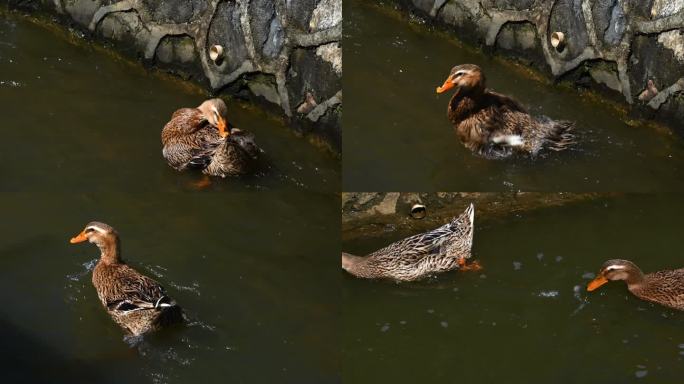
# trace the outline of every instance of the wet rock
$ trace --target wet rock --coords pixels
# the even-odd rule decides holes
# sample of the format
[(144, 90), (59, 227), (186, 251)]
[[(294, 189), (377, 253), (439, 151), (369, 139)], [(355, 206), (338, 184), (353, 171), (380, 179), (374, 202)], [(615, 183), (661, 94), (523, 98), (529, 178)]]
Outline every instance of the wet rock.
[(578, 56), (585, 50), (589, 42), (584, 18), (581, 7), (581, 0), (558, 0), (553, 6), (549, 24), (549, 32), (558, 31), (563, 32), (565, 36), (565, 50), (563, 51), (564, 59), (569, 60)]
[(642, 90), (650, 78), (655, 84), (659, 88), (664, 88), (674, 83), (684, 75), (684, 68), (677, 58), (673, 50), (665, 47), (658, 40), (658, 36), (637, 36), (634, 40), (632, 47), (632, 54), (630, 58), (630, 84), (635, 91)]
[(64, 2), (63, 9), (70, 15), (72, 19), (83, 27), (87, 27), (90, 23), (94, 14), (102, 6), (101, 1), (97, 0), (94, 1), (90, 0), (73, 0)]
[(619, 80), (616, 72), (601, 68), (592, 68), (589, 72), (593, 80), (598, 83), (602, 84), (615, 91), (622, 92), (622, 86)]
[(522, 10), (530, 9), (534, 5), (534, 0), (490, 0), (492, 6), (499, 9)]
[(321, 101), (326, 100), (334, 96), (341, 87), (341, 81), (331, 63), (325, 60), (317, 54), (315, 49), (306, 49), (300, 48), (294, 50), (290, 59), (291, 65), (287, 75), (287, 81), (291, 86), (289, 90), (289, 99), (294, 107), (305, 101), (307, 93), (311, 93), (316, 100)]
[[(210, 24), (207, 40), (207, 47), (217, 44), (224, 48), (224, 55), (225, 59), (218, 68), (219, 72), (228, 73), (233, 72), (241, 66), (244, 61), (248, 59), (248, 52), (245, 43), (245, 38), (241, 28), (240, 13), (237, 4), (232, 2), (221, 2), (218, 7)], [(232, 28), (226, 28), (227, 24), (233, 26)]]
[(277, 16), (274, 1), (272, 0), (253, 0), (249, 6), (251, 32), (255, 47), (264, 57), (271, 59), (277, 57), (283, 47), (284, 41), (284, 32), (280, 20)]
[(205, 10), (209, 3), (205, 1), (169, 0), (141, 0), (150, 14), (150, 18), (156, 22), (167, 23), (183, 23), (188, 22), (196, 15)]
[(489, 18), (486, 14), (479, 1), (475, 0), (465, 0), (463, 1), (450, 1), (442, 7), (438, 14), (438, 18), (443, 22), (449, 25), (456, 25), (460, 27), (466, 35), (470, 31), (471, 36), (467, 36), (469, 40), (474, 41), (482, 40), (480, 37), (485, 35), (489, 27)]
[(342, 50), (338, 42), (326, 44), (320, 46), (316, 48), (316, 55), (325, 61), (331, 64), (334, 70), (338, 75), (342, 76)]
[(684, 8), (684, 0), (654, 0), (651, 9), (651, 17), (656, 18), (668, 16), (672, 15), (678, 12)]
[(134, 42), (143, 25), (136, 11), (128, 11), (126, 12), (120, 12), (109, 14), (100, 22), (98, 30), (99, 33), (102, 37), (120, 42)]
[(673, 31), (664, 32), (658, 35), (658, 39), (657, 40), (663, 47), (671, 50), (677, 60), (684, 63), (684, 32), (681, 30), (671, 30)]
[(334, 27), (342, 21), (342, 2), (335, 0), (321, 0), (320, 2), (314, 10), (310, 19), (309, 26), (310, 30), (313, 31), (322, 30)]
[(255, 96), (262, 97), (266, 100), (274, 104), (281, 105), (281, 100), (274, 81), (270, 81), (262, 77), (262, 78), (258, 80), (254, 79), (248, 83), (248, 87)]
[(163, 63), (167, 64), (175, 62), (185, 65), (193, 63), (196, 61), (196, 55), (194, 40), (188, 36), (165, 36), (160, 42), (156, 51), (156, 59)]
[(309, 30), (309, 21), (311, 20), (311, 16), (319, 1), (320, 0), (298, 0), (296, 1), (287, 1), (286, 9), (288, 20), (297, 28), (301, 30)]

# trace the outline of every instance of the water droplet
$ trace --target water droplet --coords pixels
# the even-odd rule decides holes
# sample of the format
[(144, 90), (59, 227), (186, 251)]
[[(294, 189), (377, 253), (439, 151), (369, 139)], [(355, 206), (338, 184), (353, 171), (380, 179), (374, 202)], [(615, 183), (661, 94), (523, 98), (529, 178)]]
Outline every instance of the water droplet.
[(386, 323), (386, 324), (383, 325), (380, 329), (380, 331), (384, 333), (385, 332), (386, 332), (390, 329), (390, 325)]
[(441, 324), (440, 325), (444, 328), (448, 328), (448, 323), (449, 322), (443, 321), (439, 323)]
[(520, 270), (522, 266), (522, 263), (517, 261), (515, 261), (514, 260), (513, 265), (514, 270)]
[(544, 255), (543, 253), (538, 253), (536, 256), (536, 257), (540, 262), (543, 259)]
[(642, 378), (646, 376), (647, 376), (648, 372), (647, 370), (639, 370), (635, 372), (635, 376), (638, 378)]

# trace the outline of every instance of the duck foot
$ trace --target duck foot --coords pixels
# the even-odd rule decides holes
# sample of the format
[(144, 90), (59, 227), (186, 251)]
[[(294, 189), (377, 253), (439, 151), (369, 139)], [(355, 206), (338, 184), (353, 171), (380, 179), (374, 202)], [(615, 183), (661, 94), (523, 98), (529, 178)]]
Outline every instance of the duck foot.
[(479, 261), (476, 260), (468, 264), (467, 264), (465, 259), (459, 259), (459, 270), (462, 271), (478, 271), (483, 269), (484, 268), (480, 265)]
[(190, 184), (193, 188), (198, 190), (202, 190), (208, 187), (212, 184), (211, 182), (211, 178), (207, 175), (203, 175), (201, 179)]

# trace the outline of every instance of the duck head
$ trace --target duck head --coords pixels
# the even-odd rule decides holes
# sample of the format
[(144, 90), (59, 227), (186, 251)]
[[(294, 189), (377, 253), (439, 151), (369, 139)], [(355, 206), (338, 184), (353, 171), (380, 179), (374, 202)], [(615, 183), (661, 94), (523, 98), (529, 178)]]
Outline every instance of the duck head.
[(597, 289), (610, 281), (623, 280), (629, 285), (638, 284), (643, 278), (643, 273), (635, 264), (627, 260), (614, 259), (604, 263), (597, 277), (588, 284), (587, 289), (589, 292)]
[(202, 113), (203, 118), (219, 130), (220, 137), (227, 137), (230, 133), (227, 129), (227, 121), (226, 117), (227, 113), (227, 107), (224, 101), (218, 97), (204, 101), (197, 109)]
[(450, 89), (455, 88), (457, 92), (463, 93), (467, 93), (474, 90), (478, 91), (484, 89), (485, 85), (485, 77), (479, 66), (472, 64), (462, 64), (452, 68), (448, 77), (444, 82), (442, 86), (436, 88), (436, 93), (443, 93)]
[(104, 223), (94, 221), (87, 224), (83, 230), (76, 236), (70, 239), (71, 244), (81, 243), (87, 241), (96, 245), (101, 251), (103, 260), (115, 262), (119, 260), (119, 237), (117, 231), (110, 226)]

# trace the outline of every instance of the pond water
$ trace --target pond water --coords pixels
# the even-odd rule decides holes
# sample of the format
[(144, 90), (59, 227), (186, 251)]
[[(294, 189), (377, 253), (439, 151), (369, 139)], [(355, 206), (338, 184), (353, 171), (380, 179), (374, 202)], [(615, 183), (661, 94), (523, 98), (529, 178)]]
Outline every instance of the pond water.
[[(192, 183), (201, 177), (196, 173), (179, 173), (167, 166), (161, 154), (161, 130), (174, 111), (180, 108), (197, 106), (209, 96), (181, 82), (164, 78), (144, 70), (141, 66), (116, 58), (102, 50), (56, 37), (54, 32), (5, 15), (0, 18), (0, 101), (3, 105), (2, 124), (3, 139), (0, 143), (0, 171), (3, 175), (0, 190), (11, 191), (59, 190), (80, 191), (84, 190), (147, 191), (174, 191), (193, 190)], [(217, 191), (293, 187), (321, 191), (339, 191), (339, 160), (299, 138), (282, 122), (253, 107), (228, 101), (228, 117), (234, 126), (254, 132), (269, 165), (260, 175), (246, 177), (239, 181), (227, 180), (214, 182), (209, 189)]]
[[(329, 262), (339, 254), (339, 160), (294, 135), (283, 123), (253, 108), (229, 102), (229, 116), (236, 126), (254, 131), (272, 166), (261, 175), (235, 179), (215, 180), (206, 190), (196, 191), (192, 185), (201, 176), (170, 170), (161, 156), (160, 130), (176, 108), (197, 105), (207, 96), (106, 54), (103, 50), (72, 43), (21, 18), (0, 13), (0, 128), (3, 138), (0, 142), (0, 205), (2, 234), (0, 238), (0, 321), (4, 343), (0, 363), (6, 382), (152, 382), (159, 383), (218, 382), (335, 382), (338, 378), (338, 316), (339, 276), (336, 263)], [(89, 274), (100, 252), (91, 244), (70, 245), (67, 241), (93, 219), (115, 226), (121, 236), (124, 260), (159, 281), (184, 308), (191, 320), (186, 326), (150, 335), (133, 347), (123, 341), (123, 333), (100, 306)]]
[[(343, 151), (344, 189), (348, 191), (444, 191), (501, 191), (512, 190), (535, 191), (684, 191), (684, 141), (665, 130), (641, 123), (627, 124), (616, 109), (585, 94), (578, 94), (575, 90), (534, 80), (519, 68), (463, 46), (443, 33), (429, 32), (425, 26), (412, 24), (400, 17), (358, 0), (345, 1), (345, 73), (344, 80), (345, 98)], [(475, 156), (461, 144), (446, 116), (446, 110), (451, 94), (436, 95), (435, 87), (441, 85), (455, 64), (474, 63), (483, 68), (489, 87), (515, 98), (528, 107), (534, 115), (542, 114), (555, 118), (575, 121), (580, 143), (572, 150), (532, 160), (528, 158), (489, 160)]]
[[(639, 300), (631, 295), (623, 282), (613, 282), (590, 294), (584, 289), (605, 260), (617, 257), (632, 260), (646, 272), (684, 267), (681, 256), (681, 231), (684, 208), (680, 196), (637, 194), (598, 199), (559, 207), (538, 209), (495, 218), (478, 217), (476, 208), (473, 258), (480, 261), (484, 269), (478, 272), (451, 272), (420, 282), (405, 284), (357, 279), (345, 274), (342, 298), (342, 378), (346, 383), (485, 382), (528, 383), (584, 383), (675, 382), (680, 381), (684, 358), (684, 316), (679, 312)], [(362, 255), (412, 234), (398, 228), (381, 237), (346, 239), (343, 232), (343, 250)]]

